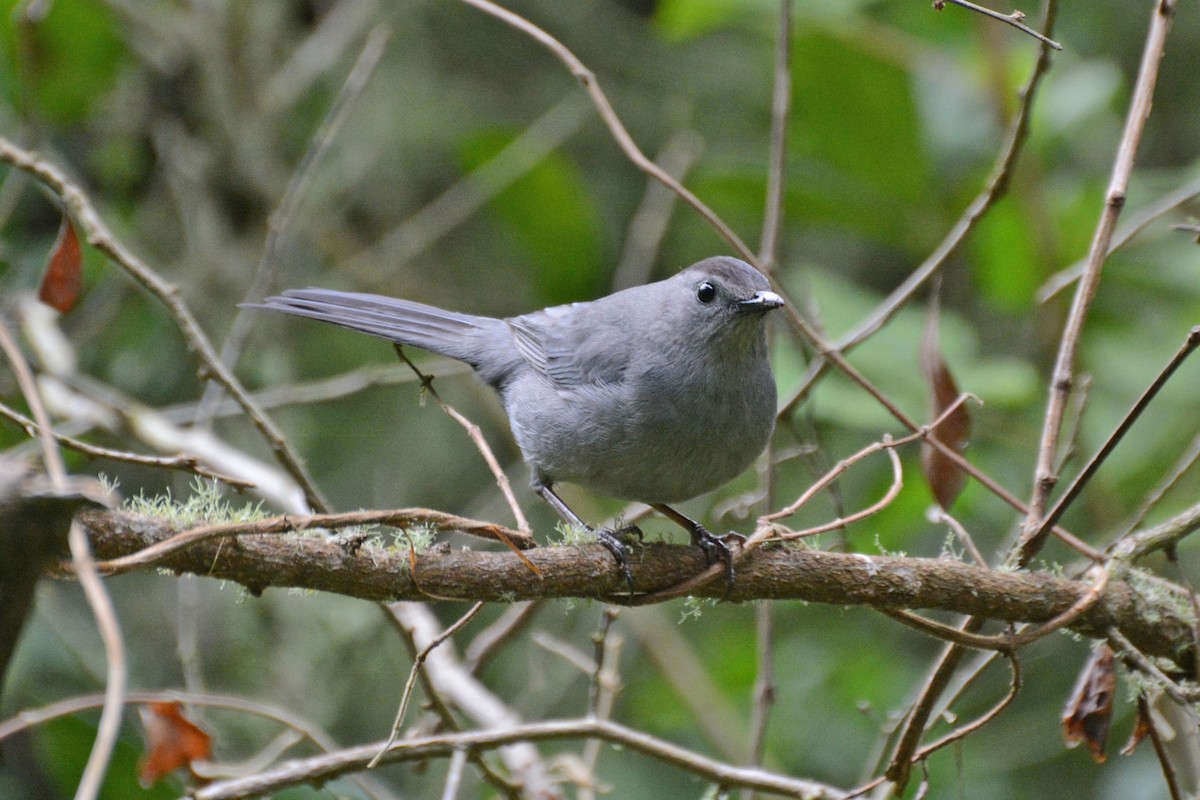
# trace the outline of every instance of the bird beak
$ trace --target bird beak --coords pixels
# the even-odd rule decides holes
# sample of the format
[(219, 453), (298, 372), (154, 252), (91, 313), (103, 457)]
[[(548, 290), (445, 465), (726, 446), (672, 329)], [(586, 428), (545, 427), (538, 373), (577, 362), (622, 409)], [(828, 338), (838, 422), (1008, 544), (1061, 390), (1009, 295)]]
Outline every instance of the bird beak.
[(784, 300), (776, 293), (769, 291), (758, 291), (751, 298), (744, 300), (738, 302), (739, 309), (746, 311), (765, 311), (780, 307), (786, 304)]

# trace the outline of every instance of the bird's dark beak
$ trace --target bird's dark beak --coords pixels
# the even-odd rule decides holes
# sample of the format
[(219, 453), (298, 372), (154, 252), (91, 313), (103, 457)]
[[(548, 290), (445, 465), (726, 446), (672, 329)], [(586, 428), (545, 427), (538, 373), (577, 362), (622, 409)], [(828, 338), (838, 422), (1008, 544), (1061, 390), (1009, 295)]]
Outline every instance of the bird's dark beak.
[(785, 304), (784, 300), (776, 293), (769, 291), (758, 291), (750, 298), (738, 302), (739, 309), (745, 311), (765, 311), (781, 307)]

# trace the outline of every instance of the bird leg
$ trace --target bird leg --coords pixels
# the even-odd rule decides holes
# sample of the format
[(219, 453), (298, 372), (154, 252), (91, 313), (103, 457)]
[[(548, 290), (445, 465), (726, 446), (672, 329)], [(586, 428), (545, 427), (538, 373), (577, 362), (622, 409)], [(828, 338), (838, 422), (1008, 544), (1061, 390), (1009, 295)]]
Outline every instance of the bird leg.
[(733, 552), (729, 542), (736, 542), (739, 547), (746, 541), (746, 537), (732, 532), (723, 536), (716, 536), (699, 523), (664, 504), (652, 504), (650, 506), (690, 532), (692, 544), (701, 548), (709, 565), (722, 561), (725, 567), (725, 590), (721, 600), (727, 600), (731, 594), (735, 583), (735, 574)]
[(549, 485), (537, 484), (534, 489), (558, 514), (567, 523), (591, 532), (601, 544), (611, 552), (631, 593), (635, 592), (628, 548), (621, 539), (631, 534), (636, 535), (640, 542), (643, 535), (641, 530), (636, 525), (626, 525), (615, 531), (604, 529), (595, 529), (583, 522), (552, 489)]

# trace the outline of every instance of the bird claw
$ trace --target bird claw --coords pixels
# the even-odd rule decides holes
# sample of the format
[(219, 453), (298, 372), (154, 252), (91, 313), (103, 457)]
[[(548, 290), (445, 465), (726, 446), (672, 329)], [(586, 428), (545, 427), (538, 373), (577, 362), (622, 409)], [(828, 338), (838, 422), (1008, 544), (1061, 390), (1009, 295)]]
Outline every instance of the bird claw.
[(746, 537), (740, 534), (731, 532), (723, 536), (716, 536), (701, 525), (697, 524), (691, 529), (692, 543), (702, 549), (709, 565), (722, 561), (725, 567), (725, 590), (721, 598), (722, 601), (728, 600), (733, 590), (735, 581), (734, 552), (731, 546), (739, 548), (746, 542)]
[(606, 529), (596, 529), (594, 533), (599, 543), (606, 547), (614, 557), (631, 594), (635, 593), (633, 578), (629, 558), (629, 549), (622, 539), (635, 534), (640, 542), (643, 533), (635, 525), (628, 525), (614, 531)]

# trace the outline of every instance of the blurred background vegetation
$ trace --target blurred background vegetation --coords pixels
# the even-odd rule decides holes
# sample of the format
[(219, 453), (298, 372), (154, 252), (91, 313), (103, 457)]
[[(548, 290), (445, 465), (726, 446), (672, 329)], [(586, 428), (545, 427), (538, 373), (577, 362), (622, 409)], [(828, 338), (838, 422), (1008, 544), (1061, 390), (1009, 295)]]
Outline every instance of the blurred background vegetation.
[[(391, 28), (385, 54), (276, 233), (271, 290), (309, 285), (378, 292), (498, 317), (601, 295), (615, 287), (661, 277), (729, 246), (686, 207), (659, 212), (663, 238), (647, 247), (630, 234), (648, 183), (621, 153), (572, 76), (531, 39), (461, 3), (358, 0), (262, 3), (8, 0), (0, 24), (0, 132), (61, 166), (85, 187), (118, 237), (179, 289), (216, 343), (224, 340), (266, 249), (270, 222), (373, 27)], [(778, 278), (834, 336), (850, 328), (927, 256), (983, 185), (1038, 51), (1035, 40), (975, 14), (912, 0), (797, 0), (794, 5), (794, 95)], [(1054, 35), (1062, 44), (1033, 110), (1031, 135), (1010, 189), (944, 269), (942, 347), (962, 389), (979, 395), (969, 458), (1021, 497), (1028, 495), (1051, 365), (1070, 292), (1039, 303), (1038, 287), (1084, 256), (1099, 214), (1152, 3), (1064, 0)], [(776, 3), (765, 0), (514, 0), (510, 6), (557, 36), (593, 70), (639, 146), (687, 168), (683, 181), (754, 245), (765, 205)], [(272, 591), (258, 599), (216, 582), (141, 573), (109, 581), (130, 648), (132, 687), (205, 689), (273, 702), (318, 723), (347, 745), (386, 735), (410, 660), (369, 603)], [(940, 645), (868, 610), (776, 603), (778, 703), (767, 732), (768, 767), (848, 787), (875, 774), (882, 732), (915, 691)], [(271, 410), (337, 509), (427, 506), (508, 524), (513, 520), (470, 441), (409, 382)], [(616, 720), (721, 758), (745, 761), (756, 660), (753, 605), (674, 604), (622, 612), (615, 629), (624, 639)], [(1062, 745), (1059, 715), (1088, 645), (1061, 634), (1024, 650), (1024, 691), (1000, 720), (930, 761), (930, 798), (1148, 797), (1166, 794), (1151, 748), (1100, 765)], [(1092, 377), (1077, 446), (1094, 450), (1200, 317), (1200, 250), (1171, 224), (1189, 220), (1187, 206), (1158, 218), (1111, 258), (1085, 333), (1080, 369)], [(85, 248), (86, 294), (61, 324), (85, 376), (188, 423), (205, 387), (177, 329), (161, 307), (98, 252)], [(1196, 436), (1197, 363), (1186, 366), (1064, 522), (1087, 541), (1103, 547)], [(1123, 220), (1200, 178), (1200, 20), (1187, 5), (1174, 27)], [(0, 716), (102, 686), (103, 653), (77, 585), (47, 582), (8, 679)], [(583, 713), (588, 676), (545, 647), (547, 639), (590, 653), (602, 605), (549, 602), (533, 620), (541, 638), (522, 637), (487, 666), (483, 679), (527, 720)], [(253, 389), (289, 387), (379, 364), (405, 379), (385, 343), (322, 326), (256, 315), (237, 372)], [(781, 454), (816, 440), (820, 452), (779, 466), (774, 497), (794, 498), (821, 469), (899, 426), (842, 376), (830, 374), (776, 439)], [(0, 284), (6, 302), (35, 289), (62, 212), (24, 175), (0, 174)], [(0, 764), (0, 796), (69, 797), (87, 753), (96, 717), (83, 715), (44, 726), (23, 743), (27, 769)], [(916, 361), (925, 309), (911, 306), (849, 359), (912, 415), (925, 418), (928, 398)], [(905, 491), (885, 512), (847, 531), (850, 549), (938, 556), (947, 532), (925, 520), (931, 500), (910, 450)], [(444, 397), (483, 427), (544, 541), (555, 520), (533, 497), (497, 401), (463, 370), (419, 353)], [(642, 757), (605, 750), (597, 773), (618, 798), (700, 797), (706, 787)], [(1019, 518), (973, 483), (954, 509), (988, 555), (1010, 542)], [(186, 476), (70, 456), (72, 469), (111, 476), (126, 494), (189, 493)], [(238, 714), (199, 712), (224, 761), (245, 758), (264, 742), (263, 726)], [(128, 722), (106, 797), (175, 797), (178, 783), (142, 793), (132, 782), (141, 734)], [(875, 501), (891, 479), (883, 460), (858, 465), (837, 487), (846, 510)], [(684, 507), (721, 527), (747, 529), (745, 516), (712, 514), (758, 484), (754, 473)], [(403, 797), (439, 793), (445, 764), (382, 770)], [(780, 397), (796, 388), (805, 365), (801, 347), (781, 325), (775, 336)], [(1009, 677), (997, 666), (954, 709), (963, 721), (1001, 698)], [(266, 460), (269, 451), (243, 419), (221, 415), (214, 424), (221, 437)], [(569, 499), (586, 519), (603, 520), (623, 506), (577, 491)], [(1154, 520), (1189, 504), (1200, 486), (1193, 474), (1155, 512)], [(279, 794), (283, 797), (359, 796), (349, 783)], [(98, 443), (133, 448), (130, 431), (79, 431)], [(826, 497), (795, 524), (816, 524), (840, 512)], [(1121, 694), (1114, 738), (1132, 727), (1131, 705)], [(0, 446), (22, 446), (24, 431), (0, 426)], [(1052, 543), (1043, 564), (1068, 564), (1071, 553)], [(446, 602), (435, 610), (448, 623), (466, 607)], [(666, 523), (648, 521), (647, 533), (679, 539)], [(15, 405), (19, 394), (6, 370), (0, 388)], [(489, 608), (466, 636), (504, 611)]]

